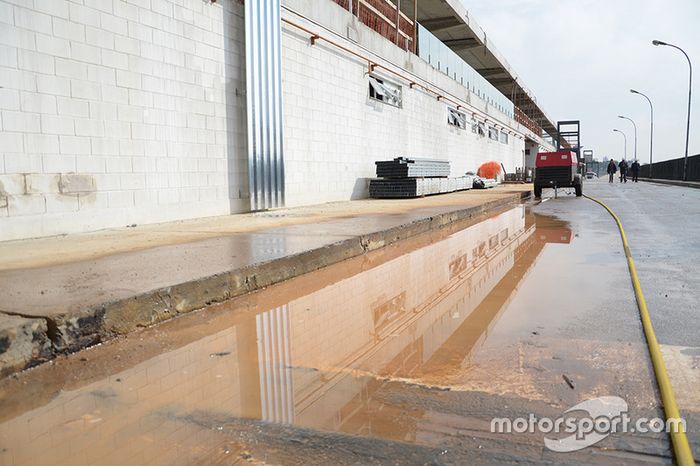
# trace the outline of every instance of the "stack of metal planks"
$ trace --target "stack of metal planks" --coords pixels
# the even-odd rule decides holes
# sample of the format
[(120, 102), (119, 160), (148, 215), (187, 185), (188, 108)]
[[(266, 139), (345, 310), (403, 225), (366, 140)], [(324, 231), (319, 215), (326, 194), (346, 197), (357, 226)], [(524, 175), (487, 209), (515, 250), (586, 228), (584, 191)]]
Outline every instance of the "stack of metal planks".
[(369, 193), (371, 198), (411, 198), (457, 191), (471, 189), (474, 177), (468, 175), (466, 176), (451, 178), (405, 178), (401, 179), (395, 178), (371, 179), (369, 185)]
[(413, 158), (399, 157), (389, 161), (376, 161), (376, 176), (382, 178), (408, 178), (423, 177), (427, 178), (440, 177), (448, 177), (450, 173), (450, 162), (443, 160), (420, 158)]

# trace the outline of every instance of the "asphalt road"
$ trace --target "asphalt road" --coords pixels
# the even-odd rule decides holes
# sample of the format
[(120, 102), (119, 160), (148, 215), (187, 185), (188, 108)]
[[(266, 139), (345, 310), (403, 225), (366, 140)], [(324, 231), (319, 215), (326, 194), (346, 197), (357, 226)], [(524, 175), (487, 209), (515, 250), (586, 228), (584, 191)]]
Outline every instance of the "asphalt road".
[[(700, 257), (700, 189), (671, 186), (645, 182), (610, 183), (603, 179), (586, 182), (584, 193), (603, 201), (616, 213), (623, 223), (655, 330), (681, 411), (681, 415), (687, 417), (697, 459), (698, 414), (700, 410), (700, 311), (700, 273), (697, 268)], [(535, 208), (537, 213), (553, 214), (564, 220), (579, 224), (581, 236), (600, 229), (615, 228), (612, 218), (598, 205), (585, 199), (577, 199), (566, 193), (552, 200), (553, 192), (549, 191), (543, 194), (547, 200)], [(613, 301), (632, 292), (631, 284), (628, 279), (626, 283), (617, 282), (616, 289), (587, 290), (587, 293), (603, 294)], [(619, 273), (611, 273), (610, 278), (612, 284)], [(613, 324), (614, 331), (621, 331), (619, 325)], [(616, 237), (615, 242), (621, 247), (621, 240)], [(609, 315), (610, 322), (614, 322), (614, 317)]]

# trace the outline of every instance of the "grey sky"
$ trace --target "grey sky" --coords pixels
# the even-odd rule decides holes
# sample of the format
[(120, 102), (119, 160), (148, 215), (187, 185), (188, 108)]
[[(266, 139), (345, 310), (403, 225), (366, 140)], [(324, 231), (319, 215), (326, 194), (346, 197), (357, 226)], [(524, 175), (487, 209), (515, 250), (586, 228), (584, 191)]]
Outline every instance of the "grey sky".
[(582, 123), (582, 142), (585, 147), (594, 149), (596, 157), (611, 156), (618, 160), (623, 152), (623, 137), (611, 129), (618, 128), (627, 134), (628, 159), (632, 157), (634, 146), (633, 124), (616, 116), (622, 114), (635, 120), (638, 128), (638, 159), (649, 162), (649, 105), (643, 97), (630, 94), (628, 89), (633, 88), (651, 97), (655, 108), (654, 160), (663, 160), (682, 156), (684, 152), (688, 81), (688, 64), (681, 52), (668, 47), (655, 47), (651, 45), (652, 38), (682, 46), (694, 64), (693, 103), (691, 121), (690, 155), (700, 153), (700, 25), (700, 0), (462, 0), (497, 48), (513, 67), (553, 120), (580, 119)]

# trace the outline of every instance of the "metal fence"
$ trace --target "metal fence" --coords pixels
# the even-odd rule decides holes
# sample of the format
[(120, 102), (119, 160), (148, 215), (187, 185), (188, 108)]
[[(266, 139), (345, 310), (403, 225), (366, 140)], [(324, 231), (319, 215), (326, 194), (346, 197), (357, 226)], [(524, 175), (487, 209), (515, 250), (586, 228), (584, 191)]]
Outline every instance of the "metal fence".
[[(673, 180), (683, 180), (683, 175), (684, 157), (675, 159), (653, 163), (651, 174), (653, 178)], [(687, 176), (687, 181), (700, 181), (700, 154), (688, 157)], [(640, 177), (649, 178), (649, 164), (641, 165), (640, 173)]]

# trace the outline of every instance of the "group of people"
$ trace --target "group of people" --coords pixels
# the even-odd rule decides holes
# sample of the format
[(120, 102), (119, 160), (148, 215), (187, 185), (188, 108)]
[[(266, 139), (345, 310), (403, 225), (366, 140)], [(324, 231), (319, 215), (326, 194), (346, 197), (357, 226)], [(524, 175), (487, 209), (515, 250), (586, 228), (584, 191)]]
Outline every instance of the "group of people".
[(640, 163), (636, 160), (629, 166), (627, 162), (623, 159), (617, 165), (612, 158), (609, 162), (607, 169), (607, 172), (609, 176), (609, 183), (613, 183), (615, 174), (619, 168), (620, 176), (620, 182), (627, 182), (627, 176), (628, 170), (632, 175), (632, 182), (638, 182), (638, 176), (640, 169)]

